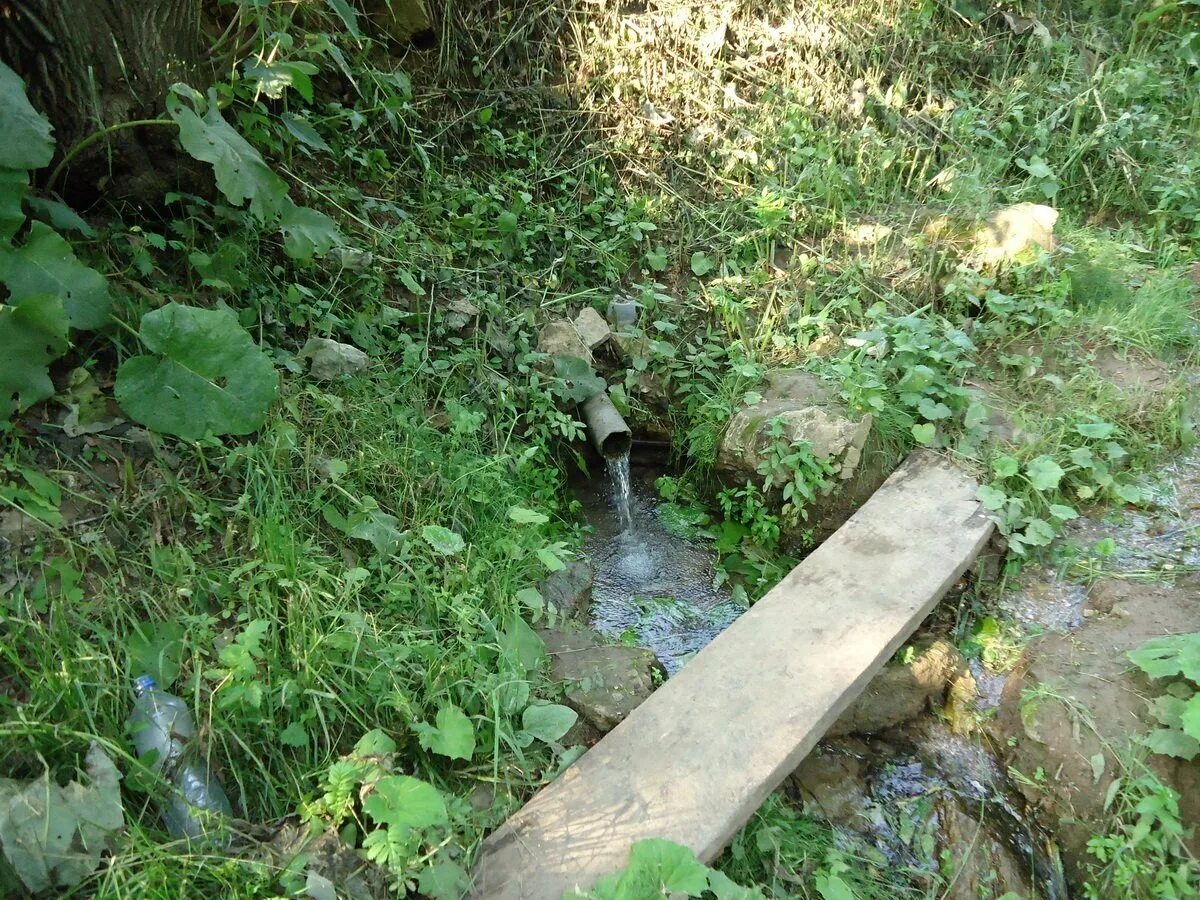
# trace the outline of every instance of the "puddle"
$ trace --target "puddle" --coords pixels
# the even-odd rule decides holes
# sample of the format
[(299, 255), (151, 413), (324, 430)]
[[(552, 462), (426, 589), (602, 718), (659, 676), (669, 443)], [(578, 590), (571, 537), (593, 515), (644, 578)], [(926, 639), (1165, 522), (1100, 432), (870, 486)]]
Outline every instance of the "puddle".
[[(666, 527), (664, 513), (671, 508), (659, 499), (653, 481), (666, 472), (663, 467), (643, 465), (633, 462), (626, 478), (620, 467), (610, 464), (610, 476), (576, 485), (576, 494), (584, 508), (584, 517), (594, 530), (583, 546), (595, 570), (589, 625), (603, 635), (654, 651), (668, 674), (673, 674), (739, 616), (745, 608), (733, 601), (727, 590), (715, 587), (714, 552), (708, 547), (674, 534)], [(618, 493), (628, 492), (628, 527)]]

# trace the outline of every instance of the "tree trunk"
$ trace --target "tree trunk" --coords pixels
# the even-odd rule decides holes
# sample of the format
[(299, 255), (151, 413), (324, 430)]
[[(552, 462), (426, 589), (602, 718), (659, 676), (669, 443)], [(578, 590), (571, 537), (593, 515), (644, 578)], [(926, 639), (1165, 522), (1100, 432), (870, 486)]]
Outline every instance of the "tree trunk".
[[(183, 80), (203, 89), (213, 74), (204, 61), (206, 44), (201, 27), (202, 0), (0, 0), (0, 57), (26, 80), (31, 102), (52, 120), (57, 142), (56, 162), (84, 137), (116, 124), (161, 115), (169, 85)], [(67, 177), (56, 186), (80, 203), (102, 196), (158, 201), (169, 183), (153, 163), (174, 147), (174, 129), (148, 127), (117, 131), (73, 160)]]

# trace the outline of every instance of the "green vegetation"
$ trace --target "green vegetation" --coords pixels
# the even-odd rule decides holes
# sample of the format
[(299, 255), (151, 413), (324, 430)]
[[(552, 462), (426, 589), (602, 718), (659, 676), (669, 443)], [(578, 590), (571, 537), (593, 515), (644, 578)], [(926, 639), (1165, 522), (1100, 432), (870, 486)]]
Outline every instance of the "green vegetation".
[[(635, 5), (574, 0), (443, 5), (434, 50), (399, 49), (342, 2), (221, 4), (230, 28), (211, 40), (223, 77), (206, 91), (176, 84), (154, 120), (106, 123), (77, 147), (60, 147), (14, 71), (0, 64), (0, 519), (7, 554), (0, 564), (0, 777), (112, 788), (93, 743), (120, 769), (125, 832), (101, 865), (60, 867), (60, 883), (99, 897), (296, 896), (306, 888), (303, 865), (263, 850), (256, 829), (295, 817), (366, 852), (395, 891), (457, 898), (481, 838), (576, 755), (560, 743), (572, 723), (533, 626), (557, 617), (536, 586), (581, 544), (564, 480), (583, 432), (572, 405), (599, 387), (594, 373), (535, 351), (545, 317), (632, 295), (643, 311), (612, 396), (637, 424), (663, 423), (675, 434), (681, 474), (659, 485), (686, 527), (712, 537), (724, 572), (749, 603), (786, 573), (811, 500), (833, 480), (810, 446), (780, 444), (753, 483), (720, 484), (715, 455), (727, 420), (774, 366), (805, 366), (830, 382), (854, 410), (874, 416), (875, 452), (890, 460), (921, 444), (954, 455), (983, 476), (980, 500), (995, 514), (1015, 558), (1039, 553), (1084, 506), (1140, 504), (1143, 475), (1193, 436), (1185, 369), (1195, 364), (1199, 333), (1191, 259), (1200, 235), (1200, 9), (1190, 1), (1108, 0), (991, 10), (969, 0), (837, 4), (773, 1), (736, 11), (681, 0)], [(648, 871), (678, 863), (684, 881), (656, 883), (698, 896), (906, 896), (910, 883), (837, 849), (838, 836), (772, 799), (713, 871), (634, 848), (631, 868), (595, 896), (641, 896)], [(137, 671), (149, 670), (188, 703), (245, 828), (227, 858), (164, 844), (156, 809), (164, 788), (130, 753), (124, 727)], [(172, 135), (169, 194), (72, 210), (59, 195), (76, 160), (134, 126)], [(989, 212), (1014, 202), (1052, 203), (1060, 212), (1053, 254), (1032, 244), (1002, 263), (981, 251), (975, 237)], [(1094, 891), (1106, 897), (1154, 869), (1137, 815), (1151, 799), (1173, 827), (1162, 792), (1142, 784), (1094, 851), (1117, 866)], [(1200, 737), (1178, 710), (1200, 679), (1181, 667), (1152, 742)], [(319, 378), (309, 338), (331, 338), (366, 351), (368, 365)]]

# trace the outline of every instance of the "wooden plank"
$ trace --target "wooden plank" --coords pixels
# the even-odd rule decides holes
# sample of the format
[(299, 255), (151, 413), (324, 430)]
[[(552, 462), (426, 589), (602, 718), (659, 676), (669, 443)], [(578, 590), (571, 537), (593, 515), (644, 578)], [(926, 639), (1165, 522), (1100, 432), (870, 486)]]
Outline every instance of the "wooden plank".
[(663, 837), (692, 848), (702, 860), (711, 861), (772, 791), (799, 764), (835, 720), (919, 624), (980, 551), (993, 527), (975, 499), (976, 482), (948, 461), (923, 450), (911, 456), (843, 527), (561, 776), (545, 788), (484, 842), (472, 897), (559, 900), (576, 886), (587, 889), (604, 875), (624, 868), (632, 842), (651, 837)]

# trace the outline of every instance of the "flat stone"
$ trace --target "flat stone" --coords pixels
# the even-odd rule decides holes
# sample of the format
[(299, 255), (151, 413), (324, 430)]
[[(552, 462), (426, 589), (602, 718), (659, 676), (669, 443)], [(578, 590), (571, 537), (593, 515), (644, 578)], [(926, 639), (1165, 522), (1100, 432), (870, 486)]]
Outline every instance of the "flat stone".
[(550, 356), (560, 356), (577, 357), (592, 365), (593, 361), (591, 351), (571, 322), (566, 320), (554, 320), (544, 325), (540, 332), (537, 350)]
[(911, 456), (843, 527), (596, 745), (485, 841), (471, 897), (495, 899), (558, 900), (575, 887), (590, 888), (600, 877), (624, 868), (632, 842), (662, 837), (689, 847), (704, 861), (711, 861), (768, 796), (797, 766), (962, 573), (990, 535), (993, 526), (975, 500), (976, 482), (940, 456), (919, 451)]
[(574, 321), (574, 327), (583, 341), (592, 351), (607, 341), (611, 334), (608, 324), (600, 314), (591, 307), (584, 307)]
[(564, 683), (565, 694), (568, 702), (582, 718), (602, 733), (610, 732), (653, 692), (655, 673), (660, 667), (653, 653), (643, 648), (605, 644), (597, 633), (589, 629), (566, 630), (556, 628), (539, 631), (545, 643), (550, 659), (553, 678)]

